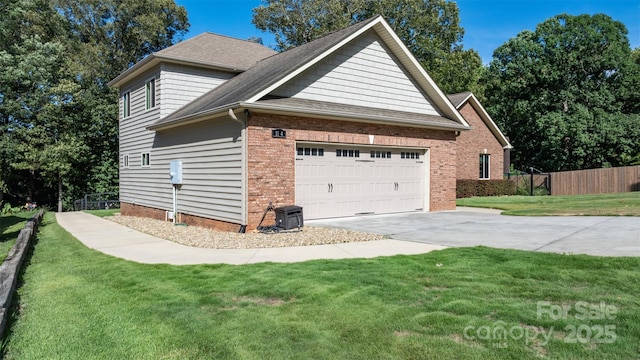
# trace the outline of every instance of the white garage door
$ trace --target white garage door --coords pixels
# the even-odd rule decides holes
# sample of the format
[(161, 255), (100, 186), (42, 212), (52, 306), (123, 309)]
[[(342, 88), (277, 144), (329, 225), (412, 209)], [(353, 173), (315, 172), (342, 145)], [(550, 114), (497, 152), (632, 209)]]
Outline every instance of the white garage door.
[(303, 214), (306, 219), (315, 219), (358, 215), (359, 214), (379, 214), (422, 210), (425, 196), (425, 150), (389, 148), (361, 147), (317, 144), (297, 144), (296, 155), (296, 204), (303, 207)]

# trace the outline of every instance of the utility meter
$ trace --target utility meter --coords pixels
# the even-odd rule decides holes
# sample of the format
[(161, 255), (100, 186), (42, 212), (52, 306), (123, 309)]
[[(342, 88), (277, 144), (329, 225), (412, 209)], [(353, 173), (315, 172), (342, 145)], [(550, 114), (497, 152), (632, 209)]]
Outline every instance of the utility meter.
[(170, 163), (170, 180), (171, 184), (177, 185), (182, 184), (182, 160), (172, 160)]

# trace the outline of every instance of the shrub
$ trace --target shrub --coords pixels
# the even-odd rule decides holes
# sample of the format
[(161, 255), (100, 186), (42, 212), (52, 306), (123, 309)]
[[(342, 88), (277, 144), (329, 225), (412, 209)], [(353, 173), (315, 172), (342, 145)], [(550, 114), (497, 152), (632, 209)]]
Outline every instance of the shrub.
[(7, 215), (12, 214), (12, 208), (11, 204), (7, 202), (6, 204), (5, 202), (0, 213), (2, 215)]
[(516, 190), (514, 182), (506, 179), (502, 180), (483, 180), (463, 179), (456, 181), (456, 198), (463, 198), (477, 196), (491, 196), (514, 195)]

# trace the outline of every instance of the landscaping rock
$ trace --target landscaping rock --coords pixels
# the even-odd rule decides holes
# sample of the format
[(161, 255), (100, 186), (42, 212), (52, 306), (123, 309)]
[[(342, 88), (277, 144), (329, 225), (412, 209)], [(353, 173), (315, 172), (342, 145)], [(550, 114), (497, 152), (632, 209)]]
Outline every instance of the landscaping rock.
[(269, 248), (314, 245), (344, 243), (378, 240), (383, 239), (382, 235), (331, 228), (306, 226), (300, 230), (291, 230), (274, 233), (241, 233), (223, 232), (196, 226), (176, 226), (171, 222), (139, 217), (123, 216), (112, 216), (104, 218), (139, 231), (163, 239), (190, 246), (206, 248), (231, 249)]

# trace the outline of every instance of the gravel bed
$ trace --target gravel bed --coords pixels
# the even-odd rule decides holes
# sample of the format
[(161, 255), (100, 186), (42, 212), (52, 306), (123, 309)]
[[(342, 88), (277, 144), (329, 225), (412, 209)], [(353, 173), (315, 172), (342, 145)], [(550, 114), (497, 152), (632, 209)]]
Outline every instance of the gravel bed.
[(150, 235), (185, 245), (204, 248), (231, 249), (266, 248), (299, 246), (329, 244), (357, 242), (369, 241), (382, 239), (383, 235), (379, 235), (333, 228), (304, 226), (301, 231), (293, 230), (267, 234), (255, 232), (242, 234), (238, 233), (217, 231), (206, 228), (194, 226), (185, 226), (175, 225), (170, 222), (139, 217), (125, 216), (110, 216), (106, 219)]

